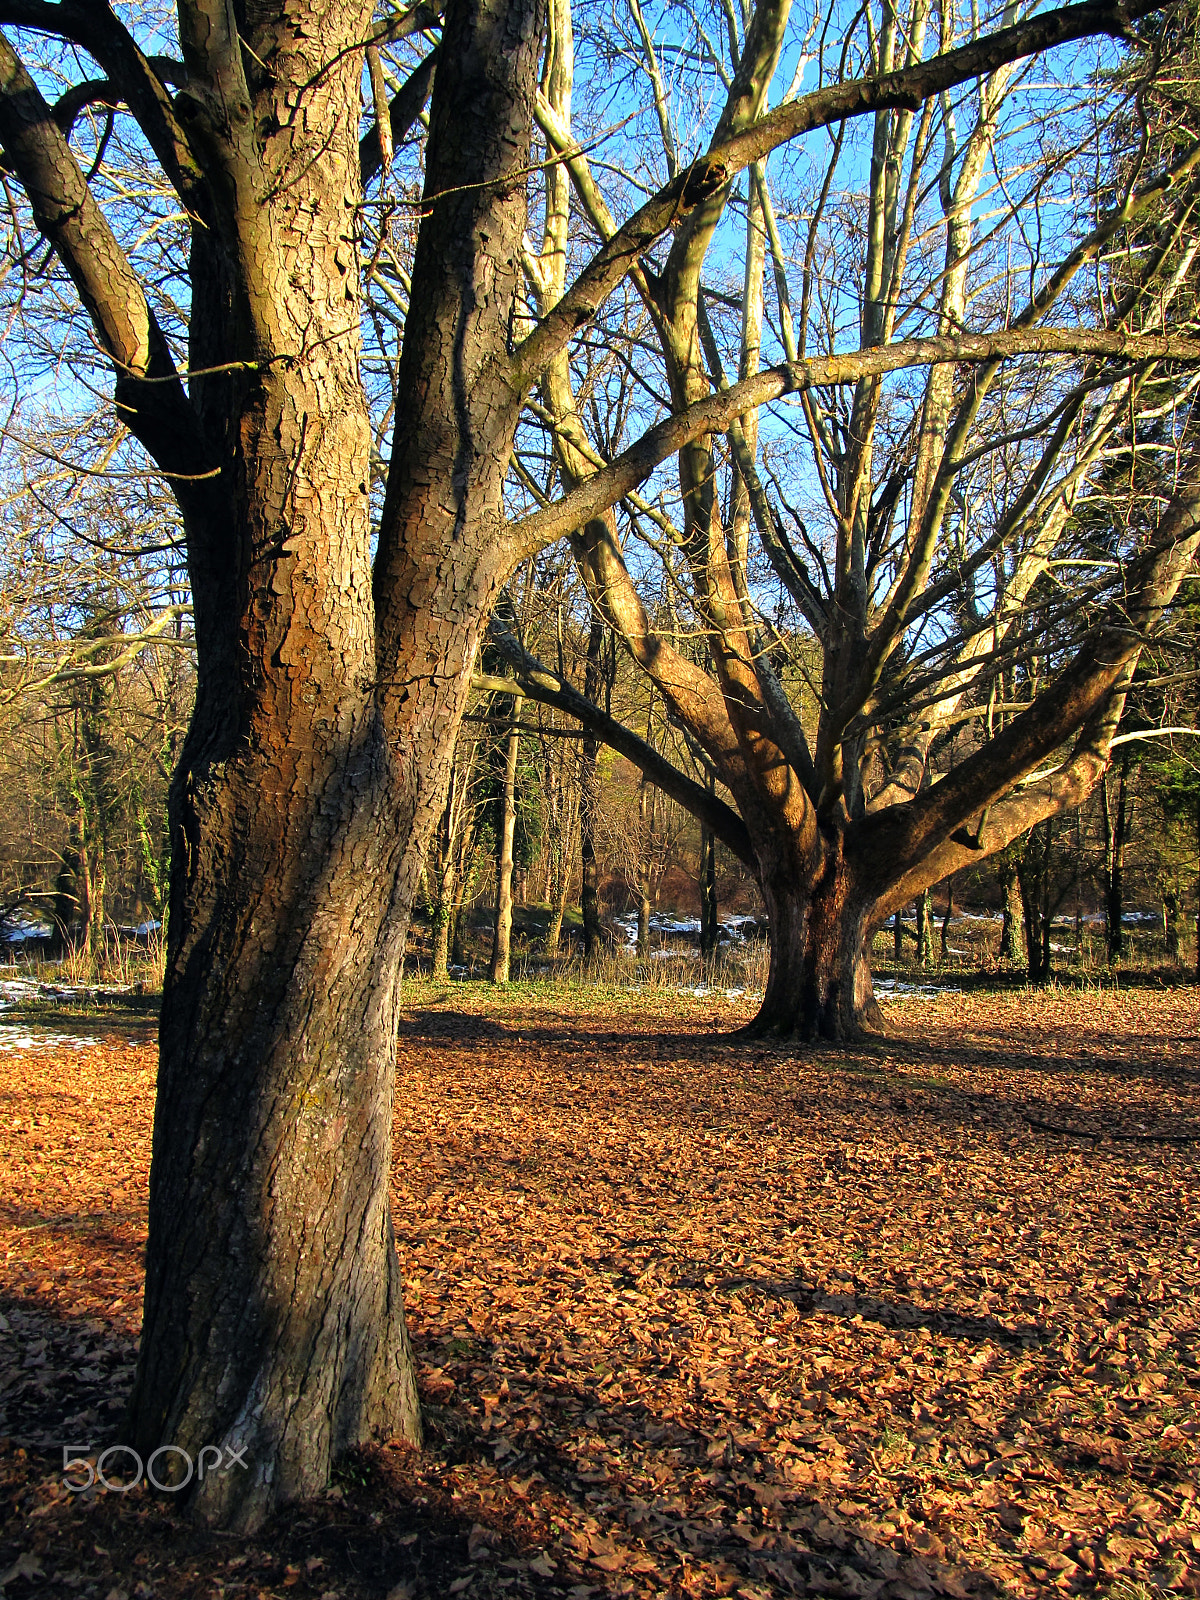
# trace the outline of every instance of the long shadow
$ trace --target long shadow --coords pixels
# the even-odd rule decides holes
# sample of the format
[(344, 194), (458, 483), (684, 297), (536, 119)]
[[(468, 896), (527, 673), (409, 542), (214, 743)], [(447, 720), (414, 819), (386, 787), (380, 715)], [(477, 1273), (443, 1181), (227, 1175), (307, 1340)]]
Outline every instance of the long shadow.
[[(545, 1430), (500, 1425), (484, 1435), (476, 1419), (460, 1409), (433, 1407), (435, 1429), (452, 1440), (456, 1455), (500, 1462), (500, 1476), (520, 1479), (535, 1474), (575, 1508), (583, 1528), (609, 1507), (609, 1519), (590, 1545), (618, 1578), (656, 1566), (660, 1573), (679, 1572), (681, 1563), (704, 1563), (707, 1578), (727, 1593), (742, 1583), (765, 1585), (772, 1595), (856, 1594), (866, 1585), (899, 1582), (917, 1593), (994, 1594), (997, 1588), (990, 1576), (963, 1563), (929, 1560), (878, 1541), (857, 1521), (832, 1508), (838, 1492), (790, 1483), (756, 1462), (761, 1449), (730, 1417), (713, 1411), (690, 1428), (673, 1414), (660, 1414), (647, 1397), (614, 1405), (578, 1381), (549, 1376), (538, 1383), (543, 1411), (569, 1410), (572, 1441), (548, 1437)], [(622, 1477), (630, 1436), (640, 1436), (671, 1470), (661, 1500), (648, 1500)], [(709, 1503), (693, 1517), (680, 1510), (674, 1482), (690, 1466), (703, 1469)], [(615, 1453), (606, 1451), (605, 1440), (621, 1441)]]
[[(138, 1485), (127, 1493), (67, 1490), (64, 1475), (78, 1483), (116, 1439), (132, 1375), (135, 1341), (100, 1324), (4, 1302), (0, 1335), (0, 1376), (7, 1381), (17, 1360), (21, 1377), (6, 1388), (2, 1421), (9, 1448), (0, 1458), (0, 1491), (25, 1514), (4, 1530), (0, 1553), (7, 1569), (21, 1556), (28, 1577), (100, 1592), (135, 1575), (161, 1597), (197, 1593), (204, 1580), (249, 1582), (251, 1592), (380, 1597), (398, 1591), (419, 1600), (452, 1594), (562, 1596), (581, 1586), (627, 1592), (631, 1575), (643, 1592), (665, 1593), (683, 1558), (737, 1581), (766, 1583), (774, 1595), (834, 1592), (847, 1566), (866, 1579), (907, 1582), (923, 1593), (952, 1573), (961, 1592), (990, 1593), (994, 1587), (982, 1573), (931, 1563), (874, 1542), (830, 1507), (785, 1484), (727, 1487), (721, 1517), (688, 1518), (669, 1487), (662, 1505), (620, 1498), (620, 1482), (600, 1463), (581, 1460), (541, 1433), (484, 1431), (469, 1410), (428, 1404), (425, 1459), (407, 1451), (372, 1450), (346, 1460), (328, 1497), (296, 1506), (247, 1539), (212, 1534), (185, 1516), (166, 1498)], [(714, 1440), (733, 1465), (739, 1449), (734, 1440), (657, 1417), (645, 1402), (612, 1407), (568, 1381), (549, 1380), (546, 1400), (575, 1407), (596, 1440), (650, 1427), (660, 1448), (704, 1464), (712, 1461)], [(525, 1513), (520, 1481), (536, 1474), (577, 1513), (574, 1555), (546, 1557), (544, 1525)], [(494, 1482), (517, 1479), (517, 1491), (464, 1506), (453, 1487), (455, 1464), (485, 1464)], [(594, 1492), (600, 1482), (618, 1495), (602, 1527)], [(105, 1476), (117, 1483), (132, 1464), (116, 1453), (105, 1463)], [(746, 1513), (765, 1509), (770, 1519), (747, 1531)], [(83, 1463), (63, 1475), (63, 1445)], [(793, 1527), (778, 1526), (781, 1508)]]
[[(126, 1451), (103, 1455), (115, 1443), (131, 1385), (136, 1342), (99, 1321), (57, 1315), (27, 1304), (0, 1299), (0, 1497), (15, 1513), (0, 1529), (0, 1568), (30, 1580), (13, 1594), (42, 1593), (41, 1582), (90, 1593), (127, 1592), (132, 1579), (163, 1600), (209, 1592), (204, 1583), (247, 1582), (245, 1593), (304, 1598), (334, 1591), (344, 1597), (381, 1597), (395, 1592), (421, 1600), (469, 1590), (473, 1597), (565, 1592), (528, 1564), (538, 1555), (531, 1518), (527, 1529), (497, 1515), (498, 1507), (455, 1505), (454, 1492), (429, 1481), (428, 1464), (409, 1451), (369, 1450), (348, 1458), (337, 1472), (330, 1496), (288, 1509), (249, 1539), (212, 1534), (143, 1482), (128, 1489), (71, 1491), (65, 1481), (80, 1483), (102, 1460), (105, 1477), (118, 1486), (133, 1465)], [(78, 1464), (64, 1473), (63, 1446)]]
[[(516, 1021), (505, 1024), (464, 1012), (410, 1014), (400, 1026), (403, 1040), (465, 1051), (481, 1047), (536, 1047), (564, 1055), (557, 1065), (566, 1075), (588, 1070), (588, 1052), (606, 1049), (636, 1053), (641, 1059), (664, 1057), (673, 1063), (711, 1060), (715, 1050), (744, 1055), (760, 1068), (799, 1059), (855, 1081), (855, 1105), (845, 1113), (857, 1121), (870, 1109), (889, 1118), (899, 1112), (906, 1122), (921, 1120), (945, 1129), (977, 1133), (990, 1127), (1079, 1148), (1110, 1141), (1127, 1150), (1200, 1148), (1200, 1103), (1194, 1116), (1182, 1121), (1173, 1109), (1148, 1104), (1103, 1106), (1045, 1092), (1043, 1085), (1083, 1074), (1095, 1080), (1189, 1090), (1200, 1081), (1200, 1069), (1146, 1058), (1163, 1044), (1160, 1035), (1134, 1034), (1123, 1037), (1122, 1049), (1142, 1056), (1142, 1061), (1117, 1062), (1099, 1055), (1019, 1054), (1012, 1045), (982, 1046), (974, 1040), (956, 1049), (898, 1035), (879, 1044), (841, 1048), (827, 1044), (805, 1047), (774, 1041), (748, 1041), (661, 1032), (639, 1033), (622, 1030), (578, 1033), (569, 1024), (528, 1026)], [(1016, 1092), (1002, 1095), (995, 1086), (975, 1089), (961, 1080), (962, 1069), (999, 1073)], [(642, 1101), (647, 1115), (663, 1094), (670, 1101), (670, 1088), (660, 1085)], [(831, 1086), (809, 1097), (829, 1110), (837, 1109)], [(786, 1091), (794, 1109), (803, 1112), (809, 1103), (792, 1089)], [(935, 1076), (943, 1068), (955, 1068), (958, 1081)], [(627, 1065), (609, 1060), (609, 1070)]]

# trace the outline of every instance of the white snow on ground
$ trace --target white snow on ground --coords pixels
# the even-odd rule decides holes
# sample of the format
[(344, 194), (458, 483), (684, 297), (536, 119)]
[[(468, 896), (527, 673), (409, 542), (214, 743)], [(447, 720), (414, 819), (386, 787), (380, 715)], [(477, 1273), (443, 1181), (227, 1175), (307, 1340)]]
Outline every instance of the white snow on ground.
[(134, 991), (131, 986), (111, 985), (96, 985), (78, 986), (41, 983), (27, 979), (14, 979), (0, 978), (0, 1012), (16, 1004), (37, 1000), (53, 1000), (71, 1002), (89, 1001), (104, 997), (121, 997), (131, 995)]
[(26, 980), (0, 979), (0, 1010), (19, 1002), (37, 998), (39, 985)]
[(0, 1053), (24, 1050), (64, 1047), (81, 1049), (101, 1043), (96, 1037), (68, 1034), (52, 1031), (39, 1031), (35, 1036), (16, 1025), (0, 1023)]
[(875, 981), (874, 988), (877, 999), (881, 1001), (895, 1001), (912, 997), (929, 998), (944, 994), (961, 993), (960, 988), (938, 985), (911, 984), (894, 979), (882, 978)]
[[(654, 912), (649, 919), (650, 933), (669, 938), (699, 938), (701, 927), (699, 918), (681, 916), (663, 912)], [(719, 919), (719, 938), (733, 942), (745, 940), (747, 926), (755, 927), (759, 920), (751, 915), (733, 915)], [(628, 949), (636, 948), (638, 919), (636, 913), (627, 913), (612, 919), (614, 927), (618, 929)]]

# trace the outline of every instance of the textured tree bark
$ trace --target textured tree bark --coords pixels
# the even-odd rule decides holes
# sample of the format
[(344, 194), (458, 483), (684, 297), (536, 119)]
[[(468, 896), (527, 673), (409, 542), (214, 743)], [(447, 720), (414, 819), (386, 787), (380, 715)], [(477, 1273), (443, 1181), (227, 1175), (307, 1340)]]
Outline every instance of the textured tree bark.
[(826, 844), (815, 868), (798, 866), (793, 856), (769, 861), (760, 880), (768, 917), (771, 957), (768, 980), (761, 1008), (750, 1031), (813, 1039), (853, 1040), (882, 1029), (883, 1017), (875, 997), (869, 962), (870, 939), (883, 919), (861, 887), (857, 873), (846, 859), (840, 835)]
[(526, 167), (540, 27), (538, 0), (477, 0), (448, 10), (425, 170), (429, 203), (415, 258), (388, 489), (373, 566), (368, 487), (371, 438), (361, 381), (356, 228), (361, 41), (373, 7), (362, 0), (291, 23), (276, 6), (224, 54), (220, 27), (195, 12), (183, 45), (197, 82), (221, 75), (234, 109), (221, 121), (200, 101), (195, 114), (226, 166), (209, 227), (195, 229), (191, 336), (192, 396), (221, 472), (183, 496), (200, 649), (197, 706), (170, 797), (173, 851), (168, 958), (151, 1178), (145, 1316), (128, 1436), (144, 1456), (161, 1444), (241, 1449), (248, 1471), (210, 1472), (187, 1491), (196, 1510), (227, 1527), (253, 1529), (280, 1504), (321, 1491), (339, 1454), (372, 1438), (420, 1439), (419, 1412), (389, 1210), (398, 969), (426, 843), (440, 815), (481, 626), (512, 556), (502, 541), (502, 482), (519, 405), (502, 366), (525, 213), (523, 187), (508, 176)]

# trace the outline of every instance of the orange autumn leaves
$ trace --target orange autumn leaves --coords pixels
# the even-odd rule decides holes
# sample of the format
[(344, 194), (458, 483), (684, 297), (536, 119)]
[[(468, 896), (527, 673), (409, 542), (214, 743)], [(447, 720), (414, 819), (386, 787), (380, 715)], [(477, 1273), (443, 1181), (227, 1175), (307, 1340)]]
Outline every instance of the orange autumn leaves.
[[(895, 1004), (886, 1043), (849, 1053), (722, 1041), (737, 1012), (722, 1000), (412, 985), (400, 1042), (393, 1205), (430, 1428), (423, 1458), (384, 1451), (372, 1469), (383, 1538), (389, 1516), (415, 1518), (390, 1567), (411, 1593), (874, 1595), (1102, 1593), (1123, 1581), (1173, 1593), (1200, 1591), (1200, 1524), (1194, 1490), (1200, 1264), (1195, 1208), (1197, 1143), (1166, 1143), (1198, 1133), (1196, 994), (944, 996)], [(92, 1048), (2, 1058), (5, 1290), (15, 1306), (109, 1329), (137, 1310), (152, 1095), (152, 1048), (123, 1029)], [(310, 1575), (296, 1554), (279, 1593), (379, 1594), (327, 1559)], [(5, 1383), (9, 1435), (38, 1430), (37, 1386)], [(122, 1357), (91, 1364), (119, 1387)]]

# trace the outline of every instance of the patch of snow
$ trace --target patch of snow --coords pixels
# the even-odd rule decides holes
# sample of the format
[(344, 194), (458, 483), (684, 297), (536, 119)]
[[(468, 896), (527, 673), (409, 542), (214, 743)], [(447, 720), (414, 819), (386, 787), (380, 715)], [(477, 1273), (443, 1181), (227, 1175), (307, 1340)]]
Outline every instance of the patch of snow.
[(881, 1001), (901, 1000), (909, 997), (934, 998), (943, 994), (955, 994), (963, 992), (959, 988), (939, 985), (910, 984), (896, 979), (881, 978), (874, 983), (876, 997)]
[(17, 1003), (38, 997), (38, 985), (27, 980), (7, 979), (0, 979), (0, 1010)]
[[(663, 912), (654, 912), (649, 919), (650, 932), (665, 938), (686, 938), (698, 940), (701, 932), (701, 919)], [(735, 914), (720, 918), (718, 925), (718, 939), (728, 942), (744, 941), (759, 926), (759, 918), (748, 914)], [(636, 947), (638, 918), (636, 913), (625, 913), (612, 919), (614, 927), (619, 931), (627, 948), (632, 950)]]
[(761, 999), (761, 993), (740, 988), (721, 988), (703, 984), (678, 988), (675, 992), (688, 996), (698, 998), (720, 997), (732, 1002), (745, 998), (752, 1000)]
[(61, 1047), (80, 1049), (100, 1044), (96, 1037), (49, 1031), (32, 1034), (11, 1024), (0, 1024), (0, 1052)]

